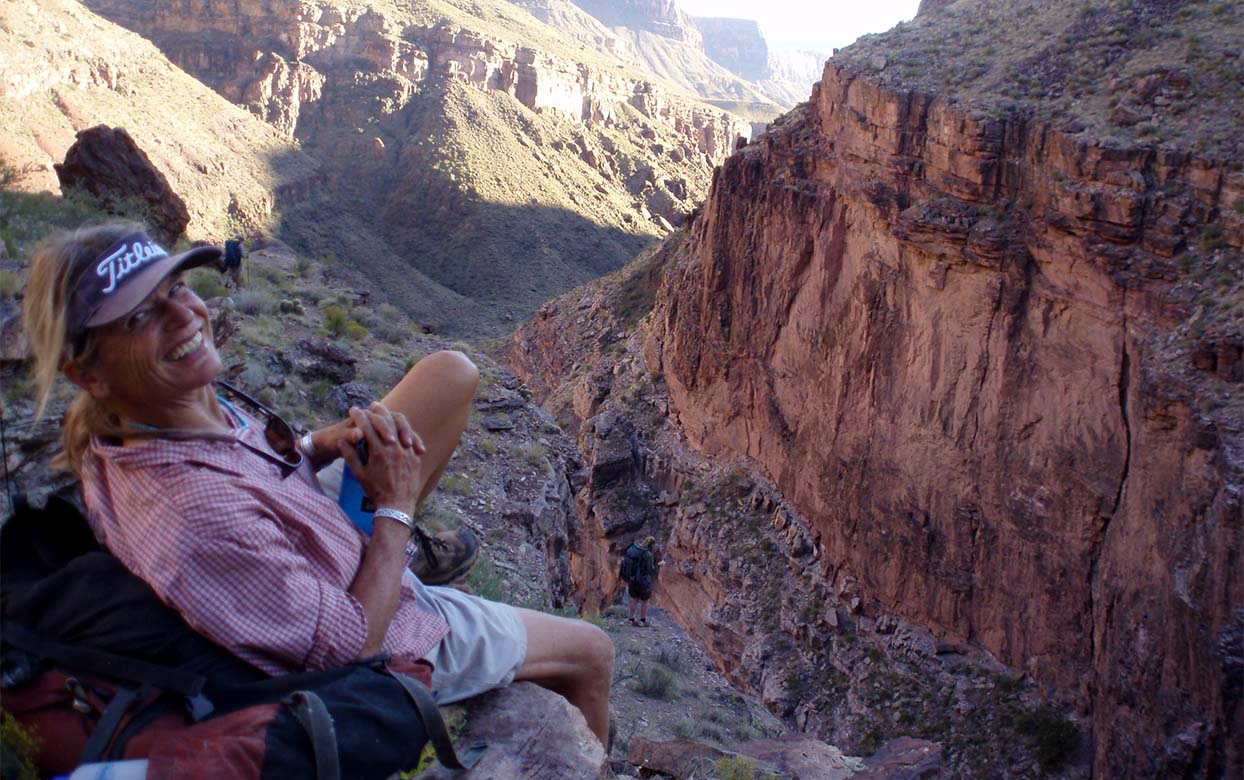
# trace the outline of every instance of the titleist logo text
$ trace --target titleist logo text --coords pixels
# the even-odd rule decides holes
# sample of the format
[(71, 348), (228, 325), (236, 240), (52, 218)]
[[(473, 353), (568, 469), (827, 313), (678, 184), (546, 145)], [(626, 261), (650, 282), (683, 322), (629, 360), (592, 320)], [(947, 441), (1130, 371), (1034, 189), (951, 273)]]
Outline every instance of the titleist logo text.
[(151, 261), (167, 256), (167, 252), (156, 243), (149, 241), (124, 244), (100, 261), (97, 267), (97, 276), (109, 280), (101, 294), (110, 294), (124, 277)]

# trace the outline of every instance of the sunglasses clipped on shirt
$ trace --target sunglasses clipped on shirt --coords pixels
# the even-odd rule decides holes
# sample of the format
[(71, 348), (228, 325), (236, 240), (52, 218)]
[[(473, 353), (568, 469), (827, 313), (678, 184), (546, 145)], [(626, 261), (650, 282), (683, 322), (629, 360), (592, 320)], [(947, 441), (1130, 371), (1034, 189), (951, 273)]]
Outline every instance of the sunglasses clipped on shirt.
[(233, 402), (244, 408), (254, 416), (265, 421), (264, 436), (267, 443), (276, 454), (283, 458), (289, 467), (283, 476), (287, 476), (301, 466), (304, 456), (297, 444), (297, 435), (293, 428), (273, 410), (235, 386), (223, 380), (217, 380), (216, 384), (220, 399), (227, 403)]

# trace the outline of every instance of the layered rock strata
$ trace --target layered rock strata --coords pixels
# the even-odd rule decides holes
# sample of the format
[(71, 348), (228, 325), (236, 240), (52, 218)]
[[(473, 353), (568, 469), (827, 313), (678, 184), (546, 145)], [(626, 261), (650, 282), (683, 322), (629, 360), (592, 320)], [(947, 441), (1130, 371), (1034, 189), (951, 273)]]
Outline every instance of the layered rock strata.
[[(460, 78), (480, 89), (505, 91), (534, 111), (552, 111), (578, 122), (610, 121), (618, 103), (629, 103), (654, 120), (670, 125), (713, 164), (730, 152), (733, 139), (747, 130), (723, 112), (687, 100), (637, 76), (617, 73), (445, 21), (426, 25), (366, 7), (339, 7), (327, 2), (272, 3), (259, 0), (165, 0), (147, 5), (124, 0), (89, 0), (88, 7), (154, 41), (172, 60), (234, 102), (243, 104), (293, 138), (304, 122), (365, 123), (368, 116), (390, 114), (402, 108), (430, 77)], [(379, 89), (375, 106), (334, 100), (333, 91), (355, 93), (360, 72)]]
[[(1116, 148), (1016, 117), (972, 115), (944, 98), (885, 90), (830, 63), (810, 101), (719, 170), (687, 259), (671, 271), (657, 300), (649, 362), (666, 376), (680, 426), (694, 446), (712, 457), (745, 457), (758, 465), (809, 522), (825, 583), (856, 582), (867, 602), (922, 623), (950, 640), (973, 640), (1081, 710), (1093, 727), (1098, 777), (1141, 777), (1176, 771), (1204, 777), (1240, 764), (1244, 714), (1239, 702), (1244, 596), (1240, 567), (1244, 454), (1240, 447), (1240, 385), (1233, 358), (1241, 343), (1237, 324), (1216, 324), (1210, 334), (1188, 325), (1194, 305), (1179, 295), (1193, 265), (1208, 262), (1237, 292), (1244, 173), (1167, 149)], [(1217, 248), (1193, 252), (1211, 227)]]
[(90, 13), (74, 0), (26, 0), (0, 5), (0, 124), (6, 129), (0, 138), (0, 159), (12, 174), (7, 186), (28, 191), (59, 191), (59, 182), (53, 166), (62, 161), (79, 132), (100, 124), (123, 128), (186, 204), (190, 220), (186, 230), (192, 238), (218, 237), (228, 228), (256, 229), (267, 222), (278, 202), (287, 203), (304, 195), (323, 182), (320, 166), (268, 127), (174, 67), (160, 51), (138, 36)]

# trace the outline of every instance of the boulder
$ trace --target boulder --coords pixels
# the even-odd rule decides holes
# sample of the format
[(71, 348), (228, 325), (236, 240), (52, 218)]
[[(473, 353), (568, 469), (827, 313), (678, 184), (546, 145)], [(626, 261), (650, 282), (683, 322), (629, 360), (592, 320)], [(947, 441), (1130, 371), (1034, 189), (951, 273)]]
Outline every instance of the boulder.
[(338, 346), (321, 339), (304, 339), (298, 342), (298, 349), (293, 357), (292, 364), (295, 371), (306, 379), (325, 379), (335, 384), (343, 384), (352, 382), (356, 374), (356, 360)]
[(589, 729), (581, 713), (559, 695), (530, 683), (514, 683), (507, 687), (475, 698), (466, 702), (466, 727), (456, 744), (465, 747), (484, 741), (489, 746), (477, 765), (465, 772), (450, 770), (438, 765), (420, 774), (421, 780), (598, 780), (605, 775), (607, 757), (601, 743)]
[(328, 400), (333, 406), (338, 417), (345, 418), (351, 407), (367, 408), (371, 403), (377, 400), (375, 393), (369, 386), (355, 382), (350, 382), (333, 387), (328, 394)]
[(78, 132), (75, 143), (67, 150), (64, 162), (54, 166), (63, 191), (82, 190), (92, 195), (109, 211), (127, 212), (136, 204), (146, 212), (148, 225), (156, 239), (170, 243), (183, 233), (189, 221), (189, 213), (185, 203), (172, 189), (163, 173), (159, 171), (123, 128), (110, 128), (101, 125)]
[(864, 761), (865, 767), (863, 771), (852, 776), (852, 780), (940, 780), (946, 776), (943, 769), (941, 748), (938, 744), (913, 738), (904, 737), (887, 742), (875, 753)]

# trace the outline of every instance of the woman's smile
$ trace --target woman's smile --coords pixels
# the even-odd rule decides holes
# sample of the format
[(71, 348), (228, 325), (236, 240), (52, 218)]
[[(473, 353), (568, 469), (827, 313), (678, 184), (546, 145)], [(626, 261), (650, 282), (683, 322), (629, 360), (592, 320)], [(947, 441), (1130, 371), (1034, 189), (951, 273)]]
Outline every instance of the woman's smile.
[(198, 330), (192, 337), (176, 347), (166, 356), (165, 360), (177, 361), (182, 359), (199, 349), (204, 344), (204, 339), (202, 330)]

